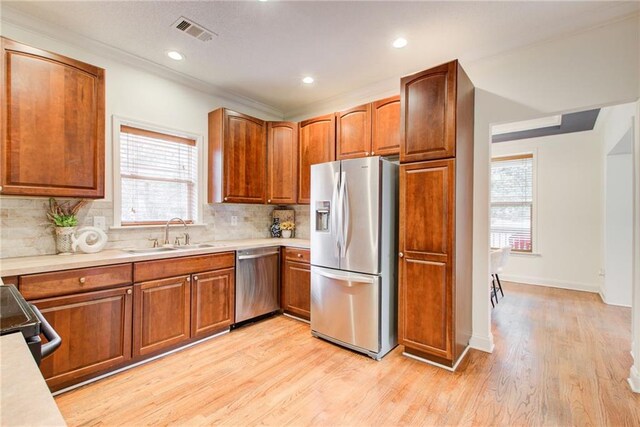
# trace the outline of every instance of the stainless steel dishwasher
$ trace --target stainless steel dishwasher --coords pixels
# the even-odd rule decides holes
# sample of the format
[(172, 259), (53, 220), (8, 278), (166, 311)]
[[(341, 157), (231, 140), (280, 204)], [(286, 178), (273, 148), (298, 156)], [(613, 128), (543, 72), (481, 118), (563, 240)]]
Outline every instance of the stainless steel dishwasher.
[(244, 250), (237, 250), (236, 255), (236, 268), (235, 319), (236, 323), (279, 310), (280, 306), (279, 299), (279, 247), (268, 247)]

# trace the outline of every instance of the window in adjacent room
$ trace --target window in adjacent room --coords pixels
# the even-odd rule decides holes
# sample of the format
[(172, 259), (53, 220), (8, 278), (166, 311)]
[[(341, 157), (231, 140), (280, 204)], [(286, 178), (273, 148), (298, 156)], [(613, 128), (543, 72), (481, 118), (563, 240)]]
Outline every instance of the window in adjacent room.
[(501, 157), (492, 159), (491, 168), (491, 205), (490, 234), (491, 248), (510, 246), (513, 251), (528, 252), (533, 252), (533, 219), (534, 205), (533, 182), (533, 154), (528, 154)]
[(119, 128), (119, 172), (120, 194), (120, 225), (125, 226), (163, 224), (170, 219), (176, 217), (182, 218), (189, 224), (197, 221), (198, 191), (197, 187), (198, 177), (198, 159), (197, 140), (193, 138), (121, 124)]

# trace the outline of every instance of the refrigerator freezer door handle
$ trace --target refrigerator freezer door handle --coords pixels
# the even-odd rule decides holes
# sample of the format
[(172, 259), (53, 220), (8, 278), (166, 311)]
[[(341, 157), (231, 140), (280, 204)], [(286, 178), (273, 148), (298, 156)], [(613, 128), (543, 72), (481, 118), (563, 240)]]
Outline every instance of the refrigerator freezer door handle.
[(344, 214), (344, 203), (345, 177), (346, 173), (342, 172), (340, 176), (340, 180), (337, 211), (339, 215), (337, 233), (338, 231), (338, 238), (337, 238), (340, 249), (339, 250), (339, 258), (343, 258), (345, 253), (345, 245), (346, 241), (344, 233), (344, 223), (345, 219)]
[[(316, 270), (313, 272), (321, 276), (336, 280), (341, 282), (362, 283), (375, 283), (376, 278), (363, 275), (350, 273), (344, 274), (334, 274), (329, 272), (325, 270)], [(353, 285), (347, 285), (350, 287)]]

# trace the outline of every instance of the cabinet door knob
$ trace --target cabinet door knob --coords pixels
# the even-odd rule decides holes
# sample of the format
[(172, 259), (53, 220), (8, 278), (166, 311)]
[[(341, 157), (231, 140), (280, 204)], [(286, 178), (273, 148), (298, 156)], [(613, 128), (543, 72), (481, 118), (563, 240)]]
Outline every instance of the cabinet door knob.
[(399, 252), (399, 257), (401, 258), (405, 257), (404, 256), (403, 252)]
[(368, 150), (366, 153), (365, 151), (365, 156), (368, 156), (369, 154)]
[(128, 289), (126, 293), (129, 295), (132, 294), (132, 290), (130, 289)]
[(186, 279), (186, 282), (190, 282), (191, 280), (190, 276), (189, 278), (188, 276)]
[(372, 151), (371, 154), (372, 156), (375, 155), (374, 151)]
[(224, 200), (227, 201), (228, 199), (228, 197), (224, 197)]
[(271, 199), (267, 199), (269, 200), (266, 202), (271, 203)]
[(196, 275), (197, 276), (193, 276), (194, 281), (197, 281), (198, 280), (198, 276)]
[(302, 258), (304, 256), (302, 254), (298, 253), (297, 256), (298, 258)]
[(79, 279), (79, 283), (84, 284), (86, 282), (86, 278), (84, 277), (80, 277)]

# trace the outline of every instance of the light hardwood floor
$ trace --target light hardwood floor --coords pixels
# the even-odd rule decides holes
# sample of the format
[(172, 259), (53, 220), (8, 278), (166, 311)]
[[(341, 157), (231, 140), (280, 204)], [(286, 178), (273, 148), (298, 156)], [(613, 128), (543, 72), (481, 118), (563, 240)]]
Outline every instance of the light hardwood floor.
[(243, 328), (192, 348), (122, 373), (57, 397), (56, 401), (69, 425), (146, 425), (150, 424), (227, 425), (511, 425), (640, 426), (640, 395), (631, 393), (626, 381), (630, 364), (630, 309), (604, 305), (596, 294), (504, 283), (506, 296), (493, 311), (496, 351), (491, 355), (472, 350), (455, 374), (402, 357), (400, 347), (378, 362), (311, 337), (308, 325), (280, 316)]

